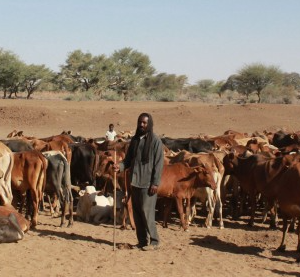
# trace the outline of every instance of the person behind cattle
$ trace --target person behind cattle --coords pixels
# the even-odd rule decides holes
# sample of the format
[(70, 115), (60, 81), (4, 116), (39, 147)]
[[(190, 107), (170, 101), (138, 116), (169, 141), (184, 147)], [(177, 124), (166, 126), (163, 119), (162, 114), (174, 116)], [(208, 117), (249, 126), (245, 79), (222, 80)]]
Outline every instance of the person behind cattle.
[(140, 248), (145, 251), (158, 249), (159, 239), (155, 221), (155, 209), (157, 198), (157, 191), (161, 178), (163, 166), (163, 149), (161, 139), (153, 133), (153, 120), (151, 115), (147, 113), (143, 113), (138, 116), (136, 132), (132, 139), (126, 155), (122, 162), (114, 165), (114, 171), (123, 171), (128, 168), (130, 172), (130, 181), (132, 188), (132, 200), (133, 214), (136, 227), (136, 233), (138, 241), (137, 248)]
[(109, 129), (106, 133), (105, 135), (106, 139), (106, 140), (110, 141), (114, 141), (117, 134), (114, 130), (114, 126), (113, 124), (109, 124)]

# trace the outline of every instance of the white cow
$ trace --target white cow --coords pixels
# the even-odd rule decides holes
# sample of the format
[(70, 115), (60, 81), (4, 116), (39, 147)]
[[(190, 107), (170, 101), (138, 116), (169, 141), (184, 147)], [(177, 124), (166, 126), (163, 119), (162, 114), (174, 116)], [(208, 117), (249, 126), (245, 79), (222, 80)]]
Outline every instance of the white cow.
[[(79, 195), (80, 195), (79, 201), (78, 201), (76, 213), (77, 217), (86, 222), (92, 221), (93, 223), (98, 224), (105, 223), (113, 219), (113, 211), (114, 201), (112, 196), (110, 195), (106, 197), (100, 192), (95, 190), (95, 186), (87, 186), (85, 190), (80, 191)], [(117, 205), (118, 213), (117, 218), (120, 217), (119, 213), (121, 205), (123, 194), (122, 192), (117, 192)]]
[(11, 204), (12, 200), (11, 179), (11, 173), (13, 165), (13, 155), (10, 149), (5, 145), (1, 142), (0, 143), (0, 204), (4, 205)]

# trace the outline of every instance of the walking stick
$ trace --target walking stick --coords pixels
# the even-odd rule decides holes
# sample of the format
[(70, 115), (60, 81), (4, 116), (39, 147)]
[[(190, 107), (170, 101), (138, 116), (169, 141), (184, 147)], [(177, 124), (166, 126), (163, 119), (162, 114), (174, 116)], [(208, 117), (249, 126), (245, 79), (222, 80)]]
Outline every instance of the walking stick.
[[(115, 237), (116, 229), (116, 205), (117, 207), (116, 198), (116, 187), (117, 177), (117, 173), (118, 172), (114, 171), (114, 203), (113, 207), (114, 221), (113, 239), (113, 251), (115, 251), (116, 247)], [(116, 149), (114, 149), (114, 162), (116, 165)]]

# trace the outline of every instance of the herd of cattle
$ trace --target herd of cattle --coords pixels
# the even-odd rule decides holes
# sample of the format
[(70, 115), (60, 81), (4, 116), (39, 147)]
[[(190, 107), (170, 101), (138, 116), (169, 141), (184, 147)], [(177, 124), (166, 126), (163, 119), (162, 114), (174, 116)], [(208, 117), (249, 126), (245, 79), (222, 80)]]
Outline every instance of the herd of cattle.
[[(270, 213), (270, 227), (276, 227), (279, 215), (283, 221), (283, 235), (279, 250), (285, 250), (285, 236), (291, 222), (296, 222), (300, 215), (300, 156), (298, 152), (300, 145), (300, 132), (289, 133), (281, 130), (273, 133), (267, 132), (249, 134), (228, 130), (223, 135), (188, 138), (175, 138), (161, 137), (164, 147), (165, 159), (161, 183), (158, 189), (158, 200), (157, 205), (158, 215), (162, 220), (163, 227), (167, 227), (174, 201), (182, 228), (186, 231), (196, 212), (196, 201), (201, 202), (207, 209), (206, 228), (212, 227), (213, 219), (217, 214), (220, 229), (224, 228), (222, 214), (224, 202), (229, 202), (233, 220), (243, 212), (245, 199), (248, 199), (251, 207), (250, 226), (254, 225), (254, 217), (258, 199), (263, 199), (265, 204), (265, 217)], [(0, 242), (8, 242), (22, 239), (29, 228), (36, 228), (39, 210), (44, 208), (44, 200), (48, 199), (51, 215), (61, 212), (61, 226), (64, 226), (68, 214), (68, 227), (73, 224), (73, 207), (75, 207), (77, 219), (98, 224), (109, 221), (114, 217), (113, 206), (116, 205), (118, 223), (124, 228), (135, 228), (131, 204), (131, 191), (129, 183), (129, 175), (127, 171), (115, 175), (112, 165), (124, 158), (132, 135), (132, 132), (122, 132), (113, 143), (102, 138), (88, 139), (81, 136), (73, 136), (70, 131), (46, 138), (27, 137), (21, 132), (13, 131), (0, 144)], [(116, 204), (113, 198), (114, 184), (117, 186)], [(300, 251), (300, 236), (298, 227), (298, 240), (297, 251)], [(225, 201), (230, 195), (230, 201)], [(25, 217), (21, 216), (25, 210)]]

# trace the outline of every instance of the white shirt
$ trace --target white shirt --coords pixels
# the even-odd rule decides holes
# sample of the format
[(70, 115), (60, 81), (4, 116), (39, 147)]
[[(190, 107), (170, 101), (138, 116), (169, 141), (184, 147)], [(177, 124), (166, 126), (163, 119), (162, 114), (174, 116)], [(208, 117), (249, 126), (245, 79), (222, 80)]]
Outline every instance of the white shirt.
[(106, 132), (106, 136), (109, 141), (114, 141), (115, 137), (117, 134), (114, 130), (111, 132), (109, 130)]

